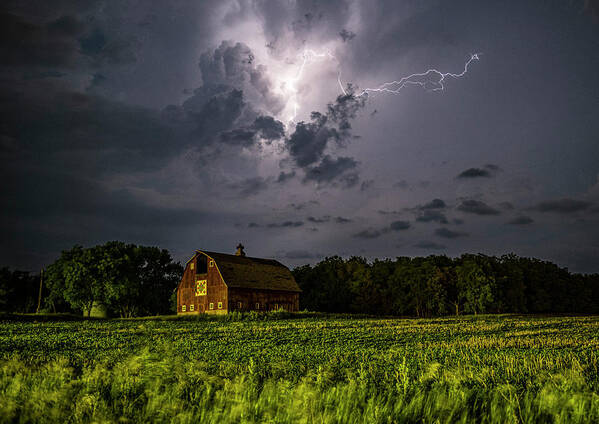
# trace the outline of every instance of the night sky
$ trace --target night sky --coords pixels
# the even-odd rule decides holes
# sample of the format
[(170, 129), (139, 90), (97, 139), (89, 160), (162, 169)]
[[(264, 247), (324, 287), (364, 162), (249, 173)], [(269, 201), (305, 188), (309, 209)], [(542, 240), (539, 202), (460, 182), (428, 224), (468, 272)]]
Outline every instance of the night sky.
[[(599, 272), (599, 4), (596, 0), (498, 1), (365, 1), (60, 1), (2, 1), (0, 16), (0, 185), (1, 265), (37, 271), (75, 244), (89, 246), (115, 240), (168, 248), (177, 260), (187, 260), (196, 248), (233, 253), (238, 242), (244, 243), (248, 256), (273, 257), (290, 266), (312, 263), (331, 255), (376, 258), (471, 253), (497, 254), (510, 253), (550, 260), (577, 272)], [(441, 81), (435, 72), (413, 77), (396, 93), (363, 90), (431, 69), (459, 74), (474, 53), (481, 53), (462, 76)]]

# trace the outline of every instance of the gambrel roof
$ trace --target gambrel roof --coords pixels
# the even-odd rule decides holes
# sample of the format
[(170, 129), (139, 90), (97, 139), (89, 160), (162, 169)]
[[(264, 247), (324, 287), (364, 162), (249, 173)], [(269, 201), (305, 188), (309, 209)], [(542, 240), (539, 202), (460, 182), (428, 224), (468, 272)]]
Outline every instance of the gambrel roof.
[(279, 262), (275, 260), (233, 255), (209, 251), (197, 250), (196, 253), (202, 253), (214, 260), (219, 271), (225, 283), (229, 287), (255, 289), (288, 291), (297, 292), (301, 291), (289, 269)]

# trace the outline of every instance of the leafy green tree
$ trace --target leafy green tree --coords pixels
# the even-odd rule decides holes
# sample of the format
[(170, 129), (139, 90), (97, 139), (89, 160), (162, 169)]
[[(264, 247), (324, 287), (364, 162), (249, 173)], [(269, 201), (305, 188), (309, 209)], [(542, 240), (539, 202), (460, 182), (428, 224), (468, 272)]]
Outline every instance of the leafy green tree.
[(93, 305), (102, 305), (113, 313), (123, 317), (169, 313), (171, 309), (170, 301), (174, 290), (180, 280), (183, 270), (179, 263), (174, 263), (168, 251), (152, 247), (139, 246), (113, 241), (105, 244), (85, 249), (78, 245), (67, 251), (63, 251), (60, 257), (47, 268), (47, 284), (50, 292), (46, 303), (56, 308), (63, 298), (74, 310), (82, 310), (89, 316)]
[(468, 255), (456, 269), (457, 281), (459, 296), (463, 303), (465, 311), (476, 314), (488, 312), (489, 307), (494, 303), (494, 289), (495, 279), (493, 276), (485, 274), (484, 270), (471, 255)]
[(64, 282), (64, 288), (63, 292), (64, 298), (71, 306), (74, 309), (84, 311), (89, 317), (95, 301), (99, 303), (104, 302), (104, 282), (98, 266), (100, 258), (99, 253), (99, 249), (95, 248), (85, 249), (80, 246), (75, 246), (68, 254), (69, 260), (65, 261), (63, 270)]

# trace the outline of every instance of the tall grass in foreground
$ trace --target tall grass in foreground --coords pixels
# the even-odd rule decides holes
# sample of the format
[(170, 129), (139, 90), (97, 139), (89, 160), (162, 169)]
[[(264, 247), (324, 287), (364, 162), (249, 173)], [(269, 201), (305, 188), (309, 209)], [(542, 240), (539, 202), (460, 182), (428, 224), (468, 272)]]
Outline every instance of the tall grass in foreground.
[(352, 316), (302, 315), (293, 317), (240, 315), (226, 318), (56, 321), (30, 322), (19, 320), (0, 320), (0, 422), (20, 423), (145, 422), (194, 423), (198, 422), (403, 423), (487, 422), (492, 423), (599, 422), (599, 317), (496, 316), (450, 317), (429, 320), (364, 318)]
[(0, 370), (0, 422), (43, 423), (131, 422), (218, 423), (291, 422), (306, 423), (477, 422), (490, 423), (533, 422), (584, 423), (599, 422), (599, 396), (586, 382), (581, 369), (568, 369), (558, 374), (543, 373), (536, 376), (527, 389), (519, 390), (509, 384), (488, 387), (486, 374), (491, 371), (464, 367), (447, 369), (437, 363), (431, 363), (414, 376), (401, 361), (389, 371), (384, 385), (364, 369), (349, 373), (343, 382), (328, 380), (326, 369), (315, 370), (297, 382), (265, 376), (264, 370), (250, 362), (246, 373), (230, 378), (208, 374), (200, 361), (187, 361), (175, 356), (165, 358), (145, 351), (113, 366), (98, 364), (75, 370), (64, 359), (34, 366), (17, 359), (3, 361)]

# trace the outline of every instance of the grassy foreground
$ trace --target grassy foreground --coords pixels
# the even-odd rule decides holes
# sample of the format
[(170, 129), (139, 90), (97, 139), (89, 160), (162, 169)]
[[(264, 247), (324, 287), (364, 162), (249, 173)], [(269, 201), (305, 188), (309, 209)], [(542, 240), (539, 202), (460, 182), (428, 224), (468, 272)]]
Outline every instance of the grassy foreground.
[(500, 423), (513, 422), (599, 422), (599, 317), (556, 317), (488, 316), (421, 320), (302, 315), (293, 319), (248, 315), (217, 319), (166, 320), (0, 321), (0, 422), (164, 422), (185, 423), (208, 422), (303, 422), (307, 423), (478, 422)]

